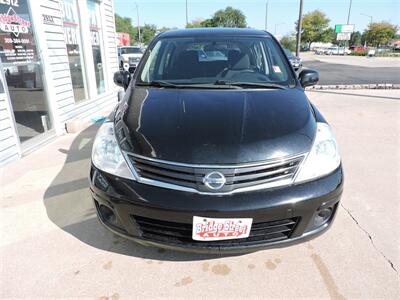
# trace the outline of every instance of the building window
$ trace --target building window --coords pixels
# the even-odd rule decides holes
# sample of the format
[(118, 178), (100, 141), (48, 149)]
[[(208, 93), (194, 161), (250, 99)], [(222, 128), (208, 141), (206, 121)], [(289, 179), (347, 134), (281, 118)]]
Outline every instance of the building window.
[(76, 0), (64, 0), (62, 5), (63, 9), (63, 16), (64, 36), (67, 49), (70, 70), (72, 82), (75, 101), (77, 102), (87, 98), (85, 86), (85, 80), (83, 66), (82, 45), (80, 33), (80, 25), (79, 20)]
[(87, 0), (87, 4), (90, 18), (90, 25), (91, 39), (92, 49), (94, 64), (94, 68), (96, 80), (97, 92), (99, 94), (105, 92), (105, 81), (103, 61), (102, 45), (101, 34), (100, 9), (100, 5), (97, 1), (91, 0)]
[(20, 141), (24, 142), (38, 136), (52, 128), (47, 102), (47, 98), (42, 80), (41, 60), (36, 47), (37, 41), (31, 21), (31, 14), (27, 0), (22, 0), (18, 1), (0, 1), (0, 56), (1, 64), (6, 80)]

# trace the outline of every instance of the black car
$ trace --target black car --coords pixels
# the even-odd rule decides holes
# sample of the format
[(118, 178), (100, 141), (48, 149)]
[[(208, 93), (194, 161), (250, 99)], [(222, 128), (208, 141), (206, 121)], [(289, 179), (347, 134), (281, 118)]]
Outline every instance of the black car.
[(285, 48), (283, 48), (285, 53), (291, 64), (293, 68), (296, 72), (300, 71), (302, 68), (302, 62), (301, 58), (298, 57), (293, 54), (289, 49)]
[(341, 162), (335, 137), (325, 119), (304, 93), (304, 87), (318, 82), (318, 72), (304, 69), (297, 78), (278, 42), (267, 32), (249, 29), (188, 29), (161, 33), (151, 42), (134, 75), (121, 71), (114, 75), (115, 82), (126, 88), (126, 93), (109, 120), (99, 130), (93, 146), (90, 187), (100, 221), (113, 232), (147, 245), (198, 252), (234, 252), (250, 251), (307, 240), (323, 232), (332, 224), (342, 192), (343, 178)]

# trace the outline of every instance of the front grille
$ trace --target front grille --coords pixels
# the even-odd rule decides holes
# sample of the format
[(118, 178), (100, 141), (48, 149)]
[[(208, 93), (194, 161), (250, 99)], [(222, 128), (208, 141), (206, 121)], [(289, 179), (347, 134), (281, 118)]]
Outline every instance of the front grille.
[[(127, 154), (136, 172), (139, 177), (150, 179), (154, 181), (191, 189), (201, 192), (208, 192), (227, 193), (238, 190), (246, 191), (250, 187), (259, 187), (266, 188), (270, 186), (286, 185), (291, 183), (298, 168), (304, 156), (302, 156), (271, 162), (262, 162), (258, 164), (254, 164), (225, 166), (209, 166), (182, 164), (157, 160), (151, 160), (133, 155)], [(221, 188), (217, 190), (210, 190), (203, 182), (204, 177), (212, 171), (217, 171), (224, 175), (226, 179), (225, 185)]]
[(172, 222), (147, 218), (145, 217), (131, 215), (132, 219), (138, 226), (143, 238), (150, 240), (162, 242), (168, 242), (195, 246), (214, 247), (236, 245), (248, 246), (284, 240), (289, 238), (294, 230), (300, 219), (299, 217), (263, 222), (257, 222), (252, 224), (252, 226), (249, 237), (241, 239), (226, 240), (218, 241), (210, 241), (206, 242), (202, 241), (196, 241), (192, 239), (192, 224)]

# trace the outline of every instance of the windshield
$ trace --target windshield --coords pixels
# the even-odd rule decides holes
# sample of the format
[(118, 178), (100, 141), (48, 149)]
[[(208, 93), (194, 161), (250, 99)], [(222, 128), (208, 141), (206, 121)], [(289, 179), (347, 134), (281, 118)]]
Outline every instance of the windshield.
[(218, 84), (218, 82), (231, 83), (249, 83), (278, 84), (284, 86), (290, 86), (295, 84), (295, 80), (276, 42), (270, 38), (238, 37), (230, 37), (200, 38), (167, 38), (159, 40), (151, 50), (143, 67), (138, 75), (138, 84), (160, 81), (167, 83), (184, 85), (203, 84)]
[(121, 48), (121, 54), (142, 54), (143, 52), (141, 48), (137, 47), (129, 47), (127, 48)]

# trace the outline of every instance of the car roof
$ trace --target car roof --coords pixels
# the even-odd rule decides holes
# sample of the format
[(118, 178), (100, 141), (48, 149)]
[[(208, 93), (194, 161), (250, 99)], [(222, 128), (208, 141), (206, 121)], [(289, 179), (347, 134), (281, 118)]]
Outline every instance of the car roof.
[(173, 30), (162, 32), (159, 36), (159, 38), (182, 37), (201, 37), (213, 35), (214, 36), (257, 36), (261, 37), (272, 36), (268, 32), (261, 30), (254, 29), (248, 28), (192, 28), (190, 29), (183, 29)]

